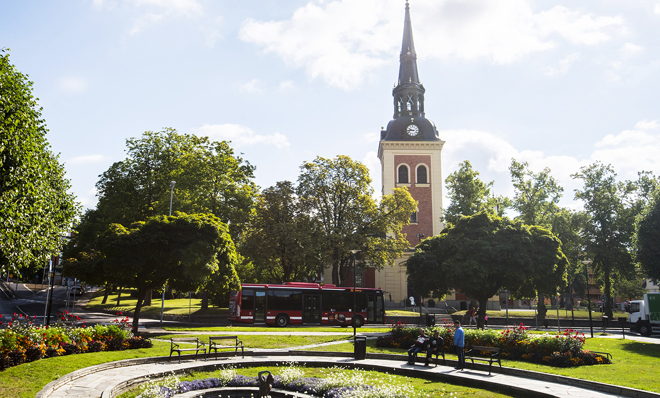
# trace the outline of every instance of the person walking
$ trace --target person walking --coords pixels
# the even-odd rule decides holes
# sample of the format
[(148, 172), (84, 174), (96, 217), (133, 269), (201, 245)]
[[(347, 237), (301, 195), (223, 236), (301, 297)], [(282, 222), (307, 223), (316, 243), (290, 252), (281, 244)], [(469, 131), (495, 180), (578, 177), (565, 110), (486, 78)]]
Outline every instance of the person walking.
[(470, 311), (469, 325), (472, 326), (473, 321), (476, 327), (477, 324), (477, 321), (475, 308), (473, 306), (470, 310)]
[(453, 343), (455, 347), (458, 358), (458, 365), (454, 368), (458, 370), (463, 370), (465, 366), (464, 341), (464, 331), (461, 326), (459, 319), (454, 321), (455, 330)]

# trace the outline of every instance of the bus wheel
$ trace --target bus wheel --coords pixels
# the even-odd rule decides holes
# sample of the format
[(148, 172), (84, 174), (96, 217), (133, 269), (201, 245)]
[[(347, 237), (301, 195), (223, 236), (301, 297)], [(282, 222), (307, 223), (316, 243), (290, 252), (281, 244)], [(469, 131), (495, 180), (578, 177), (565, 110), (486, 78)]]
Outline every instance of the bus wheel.
[(276, 317), (275, 323), (277, 327), (284, 327), (288, 326), (289, 322), (289, 320), (288, 316), (284, 314), (281, 314)]
[(358, 315), (353, 318), (351, 322), (352, 323), (352, 327), (358, 328), (362, 326), (364, 323), (364, 321), (362, 317)]

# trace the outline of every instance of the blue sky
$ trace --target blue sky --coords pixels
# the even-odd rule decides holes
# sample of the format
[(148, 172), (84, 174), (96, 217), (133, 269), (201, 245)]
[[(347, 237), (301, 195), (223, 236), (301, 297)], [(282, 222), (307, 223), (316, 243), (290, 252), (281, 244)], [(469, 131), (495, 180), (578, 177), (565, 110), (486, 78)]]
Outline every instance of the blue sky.
[[(3, 1), (0, 7), (0, 47), (9, 48), (12, 62), (32, 80), (50, 131), (47, 138), (64, 163), (78, 199), (89, 208), (96, 203), (94, 187), (99, 175), (114, 162), (124, 159), (125, 139), (170, 126), (182, 132), (230, 140), (234, 148), (256, 167), (256, 181), (263, 189), (281, 180), (296, 180), (303, 161), (343, 154), (366, 163), (371, 169), (376, 192), (380, 192), (380, 166), (376, 155), (380, 129), (391, 119), (393, 111), (391, 91), (397, 79), (405, 0), (265, 0), (243, 1), (180, 0), (99, 0), (37, 1)], [(443, 141), (443, 178), (457, 169), (458, 162), (469, 159), (485, 181), (495, 180), (495, 193), (513, 196), (508, 169), (511, 158), (529, 162), (535, 172), (547, 167), (566, 189), (561, 205), (579, 207), (572, 191), (580, 186), (569, 175), (597, 160), (612, 164), (621, 179), (633, 179), (640, 169), (660, 174), (660, 0), (604, 0), (538, 1), (516, 0), (411, 0), (411, 13), (420, 77), (426, 89), (426, 116), (436, 123)]]

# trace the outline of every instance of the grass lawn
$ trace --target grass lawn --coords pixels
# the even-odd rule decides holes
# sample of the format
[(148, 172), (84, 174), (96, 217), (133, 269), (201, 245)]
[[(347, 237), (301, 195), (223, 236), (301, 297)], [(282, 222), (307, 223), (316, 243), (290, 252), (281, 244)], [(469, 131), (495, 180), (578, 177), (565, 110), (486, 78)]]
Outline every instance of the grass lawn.
[[(507, 360), (503, 359), (503, 366), (521, 369), (560, 375), (635, 388), (660, 393), (660, 380), (657, 376), (660, 372), (660, 344), (648, 344), (634, 341), (612, 338), (597, 338), (588, 338), (585, 344), (585, 349), (602, 352), (607, 352), (613, 355), (613, 363), (608, 365), (590, 366), (584, 366), (576, 368), (557, 368), (549, 366)], [(381, 348), (375, 346), (376, 341), (369, 339), (367, 343), (367, 352), (378, 353), (387, 353), (406, 354), (406, 349)], [(307, 349), (315, 351), (353, 351), (353, 345), (350, 343)], [(456, 355), (450, 352), (446, 354), (447, 359), (456, 359)]]
[[(395, 385), (408, 387), (414, 391), (414, 397), (465, 396), (481, 398), (486, 397), (502, 398), (509, 397), (509, 395), (500, 394), (496, 392), (455, 385), (423, 379), (395, 375), (373, 371), (364, 371), (365, 384), (374, 386), (387, 385)], [(331, 377), (332, 369), (322, 368), (300, 368), (306, 377), (326, 378)], [(277, 376), (278, 370), (271, 367), (254, 367), (252, 368), (242, 368), (237, 370), (238, 374), (250, 377), (256, 377), (260, 371), (268, 370)], [(180, 377), (180, 381), (189, 381), (220, 376), (220, 371), (204, 372), (195, 373), (190, 376)], [(120, 398), (133, 398), (138, 395), (138, 391), (132, 391), (121, 395)]]
[[(207, 310), (201, 310), (201, 299), (194, 299), (190, 300), (185, 298), (183, 299), (173, 299), (165, 300), (164, 309), (164, 314), (173, 315), (188, 315), (189, 311), (193, 315), (227, 315), (228, 308), (209, 307)], [(133, 312), (137, 302), (137, 298), (131, 298), (128, 291), (122, 291), (122, 294), (119, 307), (117, 304), (117, 294), (110, 294), (106, 304), (101, 304), (103, 297), (103, 290), (99, 290), (85, 307), (90, 310), (102, 310), (114, 312)], [(162, 298), (153, 298), (151, 306), (142, 307), (141, 311), (141, 315), (149, 314), (154, 315), (160, 315)]]

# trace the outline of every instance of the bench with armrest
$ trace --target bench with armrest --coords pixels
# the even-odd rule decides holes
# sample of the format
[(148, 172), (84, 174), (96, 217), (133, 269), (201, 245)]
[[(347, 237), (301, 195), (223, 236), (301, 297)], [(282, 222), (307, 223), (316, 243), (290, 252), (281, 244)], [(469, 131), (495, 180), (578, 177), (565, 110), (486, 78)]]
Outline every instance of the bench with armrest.
[(480, 346), (472, 346), (470, 350), (465, 353), (465, 359), (468, 360), (468, 359), (472, 361), (473, 369), (474, 367), (474, 360), (484, 361), (489, 363), (489, 375), (491, 375), (491, 367), (494, 362), (498, 363), (501, 369), (501, 362), (500, 358), (501, 348), (496, 347)]
[[(206, 349), (205, 344), (195, 337), (189, 337), (187, 338), (171, 338), (170, 360), (173, 353), (177, 352), (179, 356), (179, 362), (181, 362), (181, 351), (195, 351), (195, 359), (197, 358), (197, 354), (201, 351), (206, 355)], [(185, 348), (181, 348), (181, 343), (195, 344), (195, 347)]]
[(244, 347), (242, 341), (238, 339), (238, 336), (210, 336), (209, 339), (207, 358), (213, 349), (217, 360), (217, 354), (219, 349), (235, 349), (235, 356), (239, 348), (241, 349), (242, 356), (244, 359)]
[(446, 364), (445, 351), (444, 339), (440, 338), (439, 338), (437, 350), (433, 351), (433, 348), (430, 343), (428, 344), (427, 345), (427, 362), (434, 354), (435, 358), (435, 367), (439, 366), (438, 365), (438, 360), (439, 356), (443, 356), (443, 364)]

